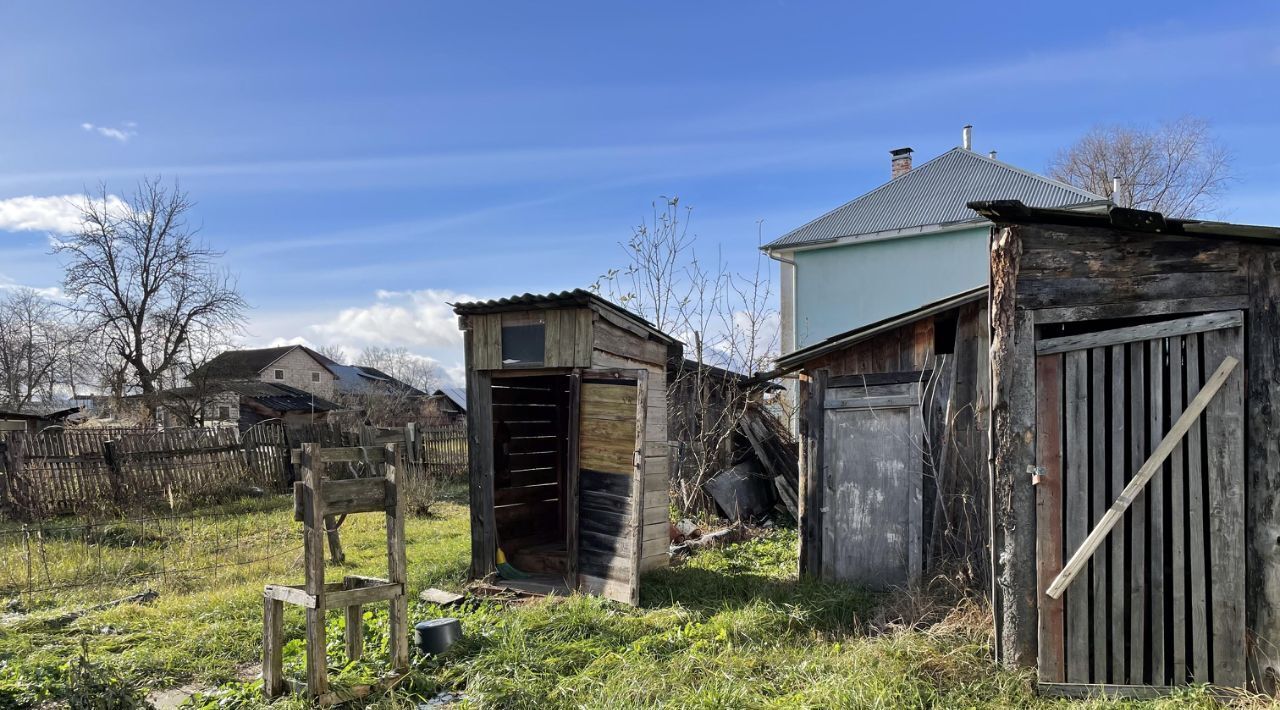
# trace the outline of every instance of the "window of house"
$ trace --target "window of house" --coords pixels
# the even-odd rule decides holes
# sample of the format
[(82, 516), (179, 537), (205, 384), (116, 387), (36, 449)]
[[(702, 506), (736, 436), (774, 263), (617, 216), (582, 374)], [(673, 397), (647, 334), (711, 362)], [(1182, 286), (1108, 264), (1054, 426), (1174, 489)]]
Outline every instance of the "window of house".
[(545, 331), (544, 324), (539, 324), (502, 326), (501, 347), (502, 361), (504, 365), (527, 364), (541, 364), (544, 358), (545, 346)]
[(230, 406), (218, 406), (218, 419), (224, 421), (229, 420), (231, 415), (230, 414)]
[(319, 372), (313, 371), (311, 374), (311, 382), (320, 382), (321, 377)]
[(275, 369), (274, 372), (274, 379), (279, 380), (284, 380), (284, 369)]

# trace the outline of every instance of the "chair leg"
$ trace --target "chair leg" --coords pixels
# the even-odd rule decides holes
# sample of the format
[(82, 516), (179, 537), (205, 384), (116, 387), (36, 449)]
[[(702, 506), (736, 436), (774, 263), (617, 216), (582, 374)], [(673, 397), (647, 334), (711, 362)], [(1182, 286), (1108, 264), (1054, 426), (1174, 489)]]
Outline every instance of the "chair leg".
[(355, 661), (361, 659), (363, 648), (363, 628), (362, 605), (353, 605), (345, 607), (345, 630), (344, 635), (346, 654), (349, 661)]
[(326, 636), (325, 632), (325, 610), (321, 608), (308, 608), (306, 612), (306, 651), (307, 693), (314, 697), (328, 693)]

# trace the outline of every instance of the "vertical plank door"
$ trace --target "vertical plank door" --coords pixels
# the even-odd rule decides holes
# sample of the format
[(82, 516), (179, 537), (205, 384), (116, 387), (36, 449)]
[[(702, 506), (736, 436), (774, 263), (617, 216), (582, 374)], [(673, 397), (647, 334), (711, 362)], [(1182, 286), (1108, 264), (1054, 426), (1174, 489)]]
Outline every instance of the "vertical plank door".
[(642, 467), (640, 454), (644, 429), (642, 417), (646, 401), (645, 372), (634, 372), (628, 378), (585, 370), (580, 379), (578, 409), (577, 564), (579, 588), (583, 591), (630, 604), (638, 604), (638, 570), (639, 566), (642, 487)]

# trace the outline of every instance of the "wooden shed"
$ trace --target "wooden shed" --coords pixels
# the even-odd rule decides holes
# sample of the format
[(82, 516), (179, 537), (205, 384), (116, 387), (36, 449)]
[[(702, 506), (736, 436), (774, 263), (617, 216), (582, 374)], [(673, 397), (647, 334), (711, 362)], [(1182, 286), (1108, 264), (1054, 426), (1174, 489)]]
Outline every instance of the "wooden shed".
[(874, 589), (909, 586), (929, 571), (958, 575), (976, 588), (988, 585), (986, 471), (987, 292), (980, 287), (833, 337), (784, 356), (778, 361), (782, 371), (799, 371), (802, 449), (801, 572), (826, 579), (846, 581)]
[[(637, 604), (640, 572), (668, 564), (670, 447), (667, 433), (666, 370), (681, 349), (678, 343), (643, 319), (585, 290), (456, 304), (465, 343), (472, 539), (471, 577), (534, 592), (577, 590)], [(500, 549), (510, 566), (505, 577), (495, 564)]]
[(997, 201), (969, 205), (993, 221), (990, 268), (992, 455), (998, 653), (1010, 665), (1037, 666), (1042, 691), (1077, 695), (1102, 689), (1141, 695), (1201, 681), (1274, 692), (1280, 644), (1280, 383), (1280, 228), (1168, 219), (1156, 213), (1116, 208), (1097, 214), (1029, 208), (1018, 202)]

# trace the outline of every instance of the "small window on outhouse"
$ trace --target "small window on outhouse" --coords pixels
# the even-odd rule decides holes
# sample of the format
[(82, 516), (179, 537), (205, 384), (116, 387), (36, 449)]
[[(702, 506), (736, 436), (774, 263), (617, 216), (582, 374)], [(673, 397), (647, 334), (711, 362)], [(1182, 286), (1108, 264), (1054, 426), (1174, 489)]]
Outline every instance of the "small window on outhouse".
[(230, 406), (218, 406), (218, 419), (223, 421), (230, 420)]
[(275, 369), (274, 372), (274, 379), (279, 380), (284, 380), (284, 369)]
[(503, 326), (501, 338), (502, 361), (504, 366), (513, 365), (541, 365), (544, 359), (545, 341), (545, 327), (543, 323), (533, 324)]
[(313, 371), (311, 374), (311, 382), (320, 382), (321, 377), (319, 372)]

